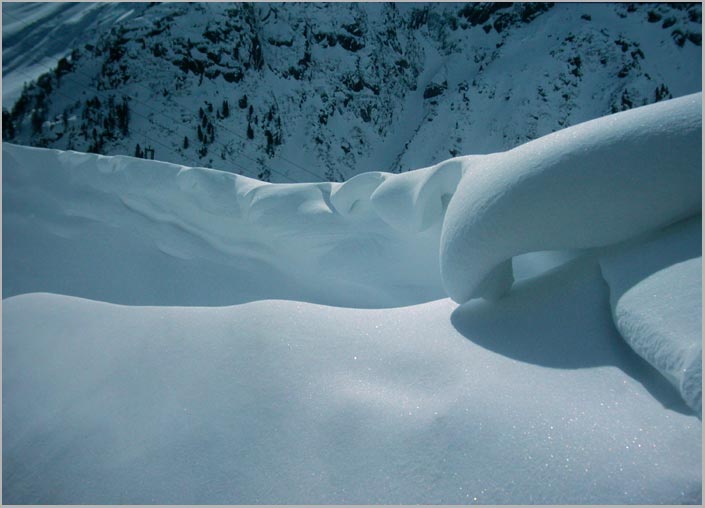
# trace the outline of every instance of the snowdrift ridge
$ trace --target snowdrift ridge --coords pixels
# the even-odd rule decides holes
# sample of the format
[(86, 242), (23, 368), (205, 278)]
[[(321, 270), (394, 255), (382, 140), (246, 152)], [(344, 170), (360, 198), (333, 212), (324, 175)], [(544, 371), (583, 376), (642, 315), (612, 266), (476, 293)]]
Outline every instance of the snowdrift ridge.
[[(699, 214), (701, 207), (701, 94), (694, 94), (587, 122), (538, 139), (507, 152), (455, 158), (427, 168), (401, 174), (364, 173), (342, 183), (271, 184), (219, 171), (123, 157), (109, 157), (3, 144), (3, 297), (33, 292), (51, 292), (131, 305), (225, 305), (275, 298), (364, 308), (404, 306), (442, 298), (446, 294), (460, 304), (477, 297), (493, 299), (505, 294), (513, 283), (512, 258), (523, 253), (551, 250), (600, 248), (649, 234), (678, 221)], [(602, 266), (612, 290), (615, 322), (629, 344), (671, 380), (694, 410), (700, 409), (701, 375), (695, 370), (699, 329), (674, 338), (629, 310), (630, 296), (654, 270), (631, 282), (634, 290), (618, 289), (621, 280), (608, 259)], [(673, 277), (696, 277), (690, 263), (685, 273), (673, 268)], [(659, 289), (673, 283), (667, 271), (660, 274)]]
[(510, 257), (533, 251), (598, 247), (626, 240), (696, 214), (701, 210), (701, 164), (702, 108), (701, 93), (616, 114), (565, 129), (484, 160), (480, 168), (465, 174), (450, 202), (444, 223), (440, 247), (440, 260), (443, 283), (448, 295), (460, 304), (476, 297), (495, 298), (505, 293), (513, 282)]
[[(16, 504), (275, 503), (435, 503), (701, 503), (701, 424), (686, 405), (701, 414), (701, 349), (700, 94), (576, 126), (505, 153), (461, 157), (405, 174), (365, 173), (346, 182), (274, 185), (219, 171), (144, 160), (3, 145), (3, 413), (3, 499)], [(498, 302), (475, 298), (501, 296), (513, 283), (513, 256), (524, 254), (516, 287)], [(393, 307), (389, 310), (329, 307)]]

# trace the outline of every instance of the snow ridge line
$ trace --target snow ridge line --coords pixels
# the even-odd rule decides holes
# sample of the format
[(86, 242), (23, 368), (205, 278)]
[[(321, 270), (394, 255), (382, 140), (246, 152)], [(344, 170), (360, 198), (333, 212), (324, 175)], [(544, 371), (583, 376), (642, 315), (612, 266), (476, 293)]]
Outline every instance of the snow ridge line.
[[(283, 262), (289, 266), (292, 259), (313, 269), (317, 257), (329, 255), (331, 239), (348, 230), (369, 242), (370, 237), (381, 234), (392, 242), (403, 239), (407, 247), (425, 242), (429, 257), (423, 262), (440, 271), (446, 293), (459, 303), (478, 297), (498, 298), (514, 283), (510, 258), (527, 252), (598, 247), (619, 242), (698, 213), (701, 208), (701, 93), (616, 114), (568, 128), (503, 153), (453, 158), (431, 167), (400, 174), (376, 172), (361, 174), (343, 183), (274, 184), (206, 168), (195, 168), (122, 156), (101, 156), (2, 144), (6, 179), (13, 181), (13, 193), (22, 185), (38, 186), (65, 203), (64, 213), (75, 213), (82, 206), (94, 216), (97, 209), (81, 193), (98, 194), (97, 203), (112, 195), (152, 221), (175, 224), (206, 241), (221, 255), (241, 251), (238, 244), (262, 244), (268, 262), (280, 264), (277, 253), (298, 242), (300, 248)], [(115, 221), (106, 207), (102, 221)], [(375, 262), (394, 263), (393, 255)], [(440, 241), (432, 233), (439, 229)]]
[[(159, 215), (149, 214), (156, 221), (168, 220), (166, 215), (175, 214), (181, 223), (184, 215), (193, 218), (197, 207), (202, 215), (208, 215), (208, 220), (190, 226), (209, 229), (215, 216), (240, 221), (257, 221), (275, 211), (294, 212), (304, 221), (306, 215), (326, 213), (351, 219), (374, 212), (390, 226), (406, 232), (421, 232), (441, 222), (448, 202), (469, 162), (474, 162), (486, 156), (457, 157), (431, 167), (400, 174), (373, 172), (361, 174), (343, 183), (269, 183), (230, 173), (207, 168), (182, 166), (161, 161), (147, 161), (126, 156), (107, 156), (29, 147), (3, 143), (3, 156), (7, 163), (10, 157), (23, 163), (7, 164), (7, 178), (36, 181), (36, 176), (46, 176), (49, 181), (56, 182), (58, 176), (65, 181), (64, 185), (116, 195), (125, 203), (138, 206), (138, 201), (146, 206), (141, 210), (160, 208)], [(25, 164), (27, 160), (42, 160), (37, 164)]]
[[(438, 264), (438, 245), (445, 208), (466, 165), (465, 159), (447, 161), (436, 166), (403, 174), (368, 174), (343, 183), (272, 184), (230, 173), (123, 156), (103, 156), (3, 144), (4, 186), (5, 231), (15, 231), (17, 247), (6, 250), (6, 262), (24, 263), (27, 268), (4, 280), (5, 296), (50, 289), (74, 296), (96, 297), (116, 303), (155, 303), (156, 294), (145, 299), (128, 292), (133, 283), (140, 287), (155, 278), (159, 281), (195, 277), (199, 261), (221, 274), (222, 281), (229, 280), (230, 290), (223, 288), (212, 297), (200, 295), (195, 304), (228, 305), (250, 298), (285, 297), (317, 303), (369, 308), (408, 305), (443, 297)], [(108, 233), (118, 248), (98, 260), (103, 272), (122, 262), (118, 246), (135, 240), (144, 251), (136, 273), (111, 272), (114, 284), (84, 278), (81, 286), (68, 277), (52, 276), (77, 261), (57, 257), (33, 267), (27, 264), (25, 247), (37, 242), (49, 243), (49, 249), (61, 250), (60, 232), (73, 235), (87, 248), (91, 242), (89, 230), (78, 225), (76, 217), (92, 220), (95, 234)], [(251, 266), (247, 281), (277, 273), (291, 280), (284, 294), (259, 291), (243, 278), (234, 276)], [(178, 260), (154, 271), (164, 254)], [(186, 295), (172, 293), (177, 302), (188, 305), (195, 302)], [(193, 280), (206, 291), (203, 281)], [(27, 231), (27, 222), (37, 226)]]

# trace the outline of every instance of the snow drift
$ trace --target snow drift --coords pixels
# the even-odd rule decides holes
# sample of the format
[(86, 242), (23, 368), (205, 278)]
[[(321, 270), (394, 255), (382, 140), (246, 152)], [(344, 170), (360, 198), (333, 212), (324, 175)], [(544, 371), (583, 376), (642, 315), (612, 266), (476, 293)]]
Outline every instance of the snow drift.
[[(122, 306), (48, 294), (21, 295), (4, 300), (3, 500), (10, 503), (109, 504), (450, 504), (699, 503), (701, 425), (678, 400), (678, 395), (626, 346), (612, 326), (598, 266), (594, 261), (578, 263), (505, 299), (494, 309), (477, 302), (448, 319), (456, 306), (448, 299), (411, 307), (371, 310), (328, 307), (292, 301), (261, 301), (230, 307), (204, 308)], [(548, 338), (555, 349), (537, 347)], [(534, 323), (527, 338), (526, 320)]]
[(225, 305), (266, 298), (281, 298), (355, 307), (377, 307), (406, 305), (444, 297), (438, 264), (438, 244), (445, 206), (459, 179), (463, 162), (457, 160), (405, 174), (366, 173), (344, 183), (270, 184), (229, 173), (119, 156), (112, 157), (3, 145), (3, 235), (5, 239), (3, 293), (5, 297), (28, 292), (46, 291), (117, 303), (144, 305)]
[[(12, 503), (583, 503), (699, 503), (701, 499), (701, 296), (700, 165), (701, 99), (699, 94), (586, 123), (504, 153), (461, 157), (405, 174), (367, 173), (342, 183), (276, 185), (213, 170), (135, 159), (3, 145), (3, 498)], [(475, 297), (506, 294), (495, 302)]]
[(600, 262), (603, 273), (610, 287), (611, 301), (615, 323), (621, 334), (634, 350), (658, 369), (674, 384), (690, 407), (701, 414), (702, 368), (702, 294), (701, 219), (697, 217), (674, 226), (646, 241), (623, 247), (601, 258)]
[(699, 213), (701, 209), (701, 166), (702, 108), (701, 93), (628, 111), (567, 128), (488, 159), (477, 170), (466, 173), (449, 205), (440, 246), (440, 261), (444, 287), (451, 298), (460, 303), (479, 297), (495, 298), (505, 293), (513, 282), (510, 257), (532, 251), (599, 247), (628, 239)]

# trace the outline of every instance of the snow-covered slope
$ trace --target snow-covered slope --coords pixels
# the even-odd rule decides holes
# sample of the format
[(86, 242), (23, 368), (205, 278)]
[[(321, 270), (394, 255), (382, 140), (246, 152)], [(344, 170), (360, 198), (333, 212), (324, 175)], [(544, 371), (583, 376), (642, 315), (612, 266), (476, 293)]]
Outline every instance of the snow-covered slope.
[[(77, 42), (52, 71), (38, 80), (16, 104), (4, 100), (3, 139), (22, 144), (129, 156), (151, 147), (159, 160), (220, 169), (272, 181), (341, 181), (368, 170), (399, 172), (435, 164), (452, 156), (503, 151), (567, 126), (611, 113), (701, 90), (701, 4), (542, 4), (370, 3), (302, 4), (154, 3), (129, 5), (130, 12), (117, 22), (121, 8), (84, 5), (65, 8), (82, 22), (59, 25), (63, 40)], [(35, 54), (54, 54), (47, 40), (37, 40), (36, 34), (55, 32), (56, 23), (39, 3), (16, 9), (3, 5), (3, 24), (11, 29), (3, 37), (4, 79), (15, 85), (36, 76), (20, 64)], [(101, 20), (115, 22), (111, 31), (96, 39), (84, 26), (101, 28)]]
[[(572, 504), (577, 503), (698, 504), (702, 498), (700, 332), (701, 209), (677, 183), (693, 171), (691, 157), (699, 143), (700, 95), (649, 106), (551, 135), (507, 153), (461, 157), (405, 174), (364, 173), (343, 183), (271, 184), (219, 171), (130, 158), (3, 145), (3, 501), (13, 503), (388, 503)], [(573, 186), (604, 189), (601, 206), (614, 212), (635, 207), (637, 220), (613, 217), (619, 232), (588, 251), (571, 242), (555, 246), (540, 229), (523, 228), (531, 250), (507, 251), (518, 281), (497, 301), (474, 298), (458, 307), (444, 295), (441, 256), (451, 246), (444, 232), (451, 220), (464, 232), (480, 213), (469, 208), (470, 181), (523, 150), (533, 152), (535, 165), (515, 165), (497, 199), (526, 194), (555, 203), (557, 216), (567, 211)], [(647, 160), (633, 146), (660, 148), (658, 133), (682, 150)], [(663, 204), (623, 197), (653, 194), (654, 177), (662, 189), (673, 189)], [(589, 237), (596, 231), (584, 206), (574, 226)], [(629, 176), (629, 194), (614, 194), (609, 161), (623, 163), (612, 170), (617, 183)], [(454, 265), (460, 281), (473, 281), (471, 249), (464, 264)], [(517, 224), (532, 220), (533, 207), (518, 208)], [(495, 230), (484, 239), (500, 241), (504, 232)], [(563, 171), (577, 177), (568, 181), (553, 178)], [(611, 134), (623, 126), (621, 144)], [(598, 134), (584, 143), (586, 129)], [(673, 214), (673, 201), (685, 208)], [(647, 173), (633, 171), (639, 161)]]
[(701, 489), (701, 421), (687, 415), (675, 392), (628, 349), (612, 326), (597, 263), (583, 262), (514, 294), (495, 308), (479, 304), (457, 310), (449, 299), (413, 307), (379, 310), (342, 309), (288, 301), (264, 301), (223, 308), (126, 307), (56, 295), (36, 294), (13, 297), (3, 301), (3, 501), (8, 503), (171, 504), (427, 504), (698, 503)]
[(4, 2), (2, 6), (2, 70), (3, 74), (2, 87), (2, 101), (4, 107), (10, 108), (21, 95), (25, 83), (36, 79), (47, 72), (47, 67), (54, 68), (59, 60), (71, 52), (66, 48), (77, 48), (97, 39), (101, 34), (143, 8), (146, 4), (115, 2), (85, 3), (41, 2)]

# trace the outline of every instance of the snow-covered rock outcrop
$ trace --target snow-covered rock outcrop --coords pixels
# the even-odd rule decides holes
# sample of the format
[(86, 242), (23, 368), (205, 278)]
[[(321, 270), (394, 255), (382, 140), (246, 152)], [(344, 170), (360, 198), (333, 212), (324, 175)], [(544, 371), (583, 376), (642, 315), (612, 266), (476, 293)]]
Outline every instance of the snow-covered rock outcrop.
[(574, 126), (525, 144), (510, 151), (489, 157), (477, 169), (466, 172), (450, 202), (444, 222), (440, 248), (440, 263), (444, 286), (449, 296), (460, 303), (479, 297), (495, 298), (505, 293), (513, 282), (511, 262), (513, 256), (534, 251), (599, 247), (629, 239), (699, 213), (701, 209), (701, 162), (702, 108), (701, 93), (620, 113)]

